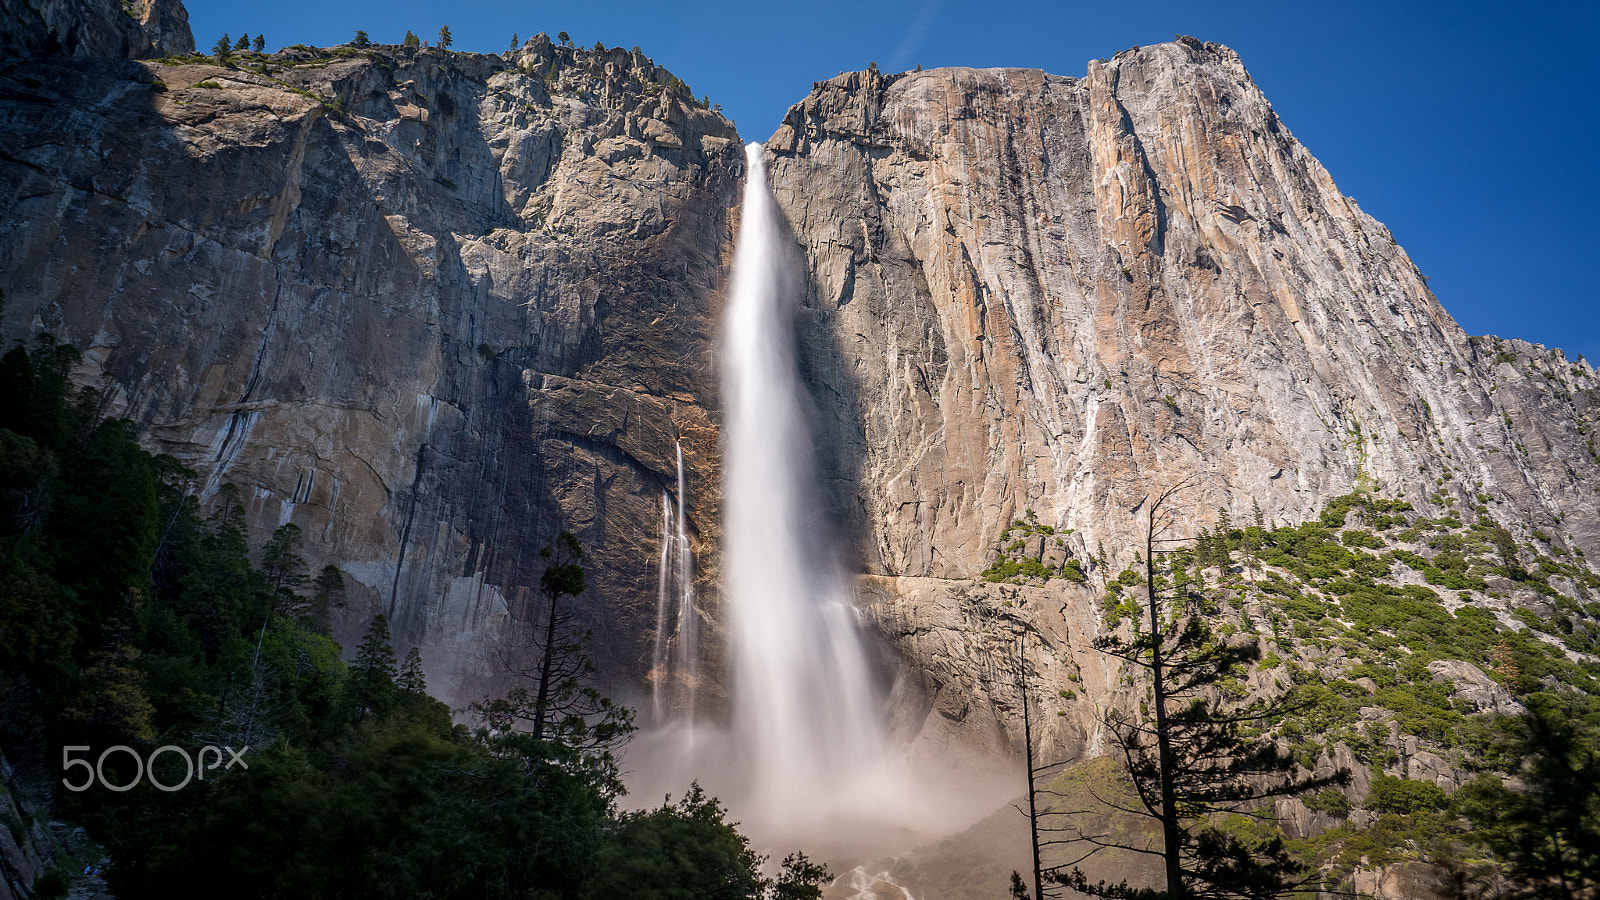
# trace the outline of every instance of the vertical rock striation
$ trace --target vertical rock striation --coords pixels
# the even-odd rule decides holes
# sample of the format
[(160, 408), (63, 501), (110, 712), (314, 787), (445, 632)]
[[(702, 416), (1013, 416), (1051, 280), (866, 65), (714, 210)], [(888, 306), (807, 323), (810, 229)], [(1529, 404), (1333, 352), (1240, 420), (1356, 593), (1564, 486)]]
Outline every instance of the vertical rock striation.
[[(1008, 524), (1034, 509), (1040, 523), (1074, 531), (1067, 544), (1080, 560), (1105, 551), (1114, 572), (1132, 557), (1142, 497), (1193, 475), (1198, 485), (1182, 497), (1193, 529), (1213, 523), (1220, 507), (1240, 522), (1258, 502), (1270, 520), (1296, 521), (1360, 484), (1405, 497), (1423, 509), (1480, 504), (1521, 538), (1536, 528), (1560, 530), (1572, 546), (1600, 554), (1600, 470), (1584, 432), (1596, 422), (1600, 385), (1590, 364), (1519, 342), (1466, 337), (1389, 232), (1338, 191), (1328, 173), (1283, 126), (1232, 50), (1188, 39), (1124, 52), (1075, 79), (1018, 69), (945, 69), (890, 76), (867, 70), (818, 83), (769, 140), (773, 187), (810, 265), (803, 351), (835, 477), (837, 513), (847, 525), (879, 610), (929, 691), (974, 689), (969, 594)], [(1037, 605), (1016, 627), (1062, 619)]]
[(636, 685), (647, 675), (661, 491), (676, 491), (674, 441), (681, 438), (689, 466), (690, 521), (702, 543), (716, 535), (715, 406), (710, 340), (743, 154), (730, 122), (693, 102), (680, 82), (637, 52), (559, 48), (542, 35), (505, 57), (390, 47), (236, 56), (237, 68), (37, 57), (9, 70), (0, 97), (0, 271), (8, 339), (46, 330), (85, 349), (88, 364), (114, 381), (115, 413), (137, 419), (158, 446), (197, 470), (207, 499), (229, 481), (241, 488), (257, 538), (283, 523), (297, 523), (316, 562), (335, 559), (362, 589), (346, 627), (357, 630), (379, 609), (397, 621), (397, 645), (422, 644), (434, 686), (461, 700), (483, 691), (509, 611), (540, 573), (537, 551), (559, 528), (576, 531), (591, 555), (590, 619), (609, 679)]

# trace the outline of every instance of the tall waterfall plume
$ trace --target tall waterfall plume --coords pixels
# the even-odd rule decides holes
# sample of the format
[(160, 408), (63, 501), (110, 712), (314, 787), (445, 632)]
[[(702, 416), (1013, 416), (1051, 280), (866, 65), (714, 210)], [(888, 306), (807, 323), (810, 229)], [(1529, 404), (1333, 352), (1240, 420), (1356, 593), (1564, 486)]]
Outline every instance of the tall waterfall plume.
[(722, 354), (722, 381), (727, 404), (724, 431), (724, 554), (732, 728), (750, 779), (748, 815), (788, 827), (869, 808), (885, 785), (888, 753), (881, 698), (872, 679), (849, 582), (841, 568), (822, 507), (805, 404), (797, 370), (793, 318), (800, 285), (766, 176), (761, 144), (746, 145), (748, 167)]

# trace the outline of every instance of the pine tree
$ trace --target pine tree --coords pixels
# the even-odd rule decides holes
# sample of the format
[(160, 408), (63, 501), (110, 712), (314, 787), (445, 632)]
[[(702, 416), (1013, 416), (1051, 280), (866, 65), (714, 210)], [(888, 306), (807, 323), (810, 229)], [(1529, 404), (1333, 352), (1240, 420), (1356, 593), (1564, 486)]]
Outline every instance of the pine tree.
[(266, 43), (263, 35), (258, 32), (253, 41), (253, 48), (256, 53), (264, 53)]
[(1196, 564), (1198, 569), (1208, 568), (1214, 564), (1215, 555), (1213, 549), (1213, 538), (1209, 530), (1202, 528), (1194, 538), (1194, 553)]
[(388, 621), (385, 615), (380, 613), (372, 621), (358, 649), (352, 672), (352, 683), (358, 708), (358, 716), (370, 709), (380, 713), (388, 709), (395, 690), (396, 665)]
[(534, 740), (551, 740), (572, 748), (602, 749), (619, 741), (633, 730), (631, 710), (617, 705), (586, 683), (596, 671), (587, 649), (591, 634), (578, 628), (564, 601), (582, 594), (586, 588), (582, 546), (574, 534), (564, 531), (539, 553), (548, 563), (540, 579), (541, 603), (520, 604), (512, 613), (518, 626), (518, 644), (505, 656), (506, 669), (523, 683), (502, 697), (472, 704), (472, 709), (496, 732), (509, 732), (523, 725)]
[(518, 49), (520, 44), (518, 33), (513, 33), (511, 38), (509, 50), (513, 52)]
[(1254, 497), (1252, 501), (1251, 525), (1245, 529), (1243, 546), (1247, 554), (1247, 564), (1253, 569), (1258, 567), (1258, 555), (1264, 544), (1267, 534), (1266, 524), (1264, 514)]
[(332, 609), (343, 608), (345, 601), (345, 583), (341, 572), (336, 565), (328, 564), (323, 567), (313, 583), (314, 593), (301, 619), (301, 625), (313, 632), (325, 635), (331, 633)]
[[(1148, 697), (1137, 712), (1113, 712), (1104, 719), (1139, 803), (1123, 811), (1153, 820), (1162, 830), (1161, 849), (1117, 843), (1117, 838), (1079, 832), (1075, 836), (1096, 850), (1113, 846), (1161, 857), (1165, 870), (1165, 891), (1154, 892), (1165, 900), (1269, 899), (1298, 888), (1303, 882), (1301, 865), (1292, 859), (1280, 838), (1256, 841), (1217, 829), (1212, 822), (1218, 814), (1251, 812), (1264, 801), (1348, 781), (1347, 771), (1325, 778), (1296, 777), (1292, 755), (1280, 751), (1270, 736), (1246, 736), (1286, 711), (1281, 701), (1259, 701), (1241, 706), (1226, 702), (1216, 688), (1224, 679), (1238, 677), (1260, 658), (1258, 644), (1229, 644), (1215, 640), (1200, 605), (1203, 599), (1166, 562), (1176, 518), (1166, 503), (1189, 484), (1185, 481), (1147, 501), (1144, 565), (1148, 631), (1135, 620), (1131, 637), (1108, 635), (1095, 640), (1096, 649), (1145, 671)], [(1051, 875), (1055, 881), (1092, 896), (1125, 900), (1150, 894), (1124, 884), (1092, 883), (1076, 868), (1070, 875)]]
[(232, 51), (232, 42), (228, 34), (224, 33), (218, 40), (214, 46), (212, 55), (216, 60), (219, 65), (227, 65)]
[(1452, 807), (1472, 823), (1471, 837), (1503, 859), (1513, 883), (1500, 896), (1525, 900), (1571, 900), (1594, 897), (1600, 887), (1600, 734), (1584, 704), (1569, 697), (1541, 691), (1528, 697), (1526, 714), (1508, 721), (1495, 749), (1512, 762), (1510, 770), (1522, 786), (1514, 792), (1494, 775), (1482, 774), (1458, 791)]
[(275, 530), (263, 549), (260, 569), (268, 590), (269, 613), (295, 614), (301, 611), (304, 601), (297, 593), (308, 580), (307, 564), (301, 555), (302, 535), (300, 528), (292, 523), (288, 523)]
[(367, 32), (361, 29), (357, 29), (351, 42), (352, 46), (358, 48), (365, 48), (371, 45), (370, 39)]
[(444, 49), (448, 49), (452, 43), (452, 37), (450, 29), (447, 25), (442, 25), (439, 30), (438, 35), (438, 46)]
[(403, 40), (404, 47), (416, 48), (420, 46), (420, 40), (412, 31), (407, 30)]
[(421, 695), (426, 693), (425, 675), (423, 670), (421, 657), (419, 649), (414, 646), (408, 653), (402, 665), (395, 685), (403, 692), (413, 695)]
[(233, 48), (236, 51), (247, 51), (250, 46), (250, 39), (248, 33), (243, 33), (238, 39)]

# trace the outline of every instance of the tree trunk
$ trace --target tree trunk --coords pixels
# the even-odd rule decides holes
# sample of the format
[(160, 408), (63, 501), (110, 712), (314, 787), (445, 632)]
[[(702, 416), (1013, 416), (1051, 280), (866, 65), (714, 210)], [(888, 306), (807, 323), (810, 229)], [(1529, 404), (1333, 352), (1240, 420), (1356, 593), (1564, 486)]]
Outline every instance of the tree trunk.
[(1155, 579), (1155, 517), (1164, 495), (1149, 507), (1145, 557), (1147, 597), (1149, 606), (1152, 652), (1153, 695), (1160, 779), (1161, 813), (1168, 900), (1182, 900), (1185, 896), (1180, 856), (1180, 826), (1175, 796), (1174, 779), (1175, 760), (1172, 752), (1167, 720), (1166, 693), (1162, 662), (1162, 629)]
[(1028, 811), (1030, 827), (1035, 900), (1043, 900), (1042, 877), (1035, 780), (1035, 769), (1031, 735), (1031, 726), (1026, 679), (1025, 633), (1019, 641), (1019, 683), (1024, 723), (1025, 750), (1028, 784)]
[(555, 636), (559, 597), (559, 591), (547, 589), (546, 593), (549, 599), (548, 619), (540, 667), (540, 674), (532, 734), (536, 740), (542, 739), (547, 715), (554, 658), (553, 644)]

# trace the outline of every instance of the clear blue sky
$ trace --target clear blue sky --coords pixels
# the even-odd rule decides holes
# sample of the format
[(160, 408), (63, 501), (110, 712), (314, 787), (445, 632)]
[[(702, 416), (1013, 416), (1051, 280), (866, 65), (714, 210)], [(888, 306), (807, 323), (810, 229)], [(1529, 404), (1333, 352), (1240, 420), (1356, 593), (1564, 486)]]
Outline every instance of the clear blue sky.
[(786, 3), (640, 2), (521, 4), (491, 0), (377, 0), (240, 2), (187, 0), (197, 43), (205, 51), (222, 32), (264, 33), (270, 46), (342, 43), (361, 27), (376, 41), (398, 42), (408, 28), (427, 39), (448, 23), (458, 50), (501, 52), (514, 34), (567, 31), (580, 45), (637, 46), (724, 108), (746, 140), (764, 140), (816, 81), (875, 62), (885, 71), (950, 65), (1033, 67), (1080, 77), (1089, 59), (1187, 34), (1233, 46), (1289, 128), (1328, 168), (1342, 190), (1389, 228), (1419, 266), (1444, 304), (1469, 333), (1519, 337), (1581, 354), (1600, 366), (1600, 249), (1600, 49), (1600, 2), (1560, 2), (1241, 2), (1061, 0), (980, 5), (952, 0), (816, 0)]

